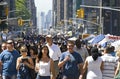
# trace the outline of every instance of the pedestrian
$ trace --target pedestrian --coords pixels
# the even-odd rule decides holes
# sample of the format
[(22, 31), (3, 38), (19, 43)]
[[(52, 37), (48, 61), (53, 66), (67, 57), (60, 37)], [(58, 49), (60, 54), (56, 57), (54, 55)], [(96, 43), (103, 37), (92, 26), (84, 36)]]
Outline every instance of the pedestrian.
[(27, 56), (27, 53), (28, 51), (26, 46), (21, 46), (20, 50), (21, 56), (17, 59), (17, 63), (16, 67), (17, 71), (17, 79), (32, 79), (31, 75), (30, 72), (31, 74), (30, 69), (34, 69), (34, 64), (31, 57)]
[(102, 70), (103, 77), (102, 75), (103, 78), (101, 79), (113, 79), (114, 77), (117, 66), (117, 58), (111, 55), (111, 48), (109, 46), (105, 48), (104, 51), (104, 56), (103, 54), (102, 59), (104, 63), (103, 72)]
[(7, 49), (3, 51), (0, 55), (0, 64), (2, 67), (2, 79), (16, 79), (17, 74), (16, 65), (17, 58), (20, 56), (18, 51), (15, 49), (14, 50), (14, 45), (13, 40), (8, 40), (7, 43)]
[(81, 56), (83, 60), (84, 62), (85, 60), (89, 55), (87, 49), (84, 47), (82, 47), (82, 40), (81, 42), (78, 38), (75, 42), (75, 45), (74, 50), (81, 55)]
[[(34, 46), (30, 46), (29, 49), (30, 57), (32, 58), (34, 65), (35, 68), (36, 60), (38, 55), (38, 51), (36, 47)], [(33, 71), (33, 76), (34, 78), (32, 79), (35, 79), (37, 75), (37, 73), (34, 68), (33, 70), (32, 73)]]
[(64, 51), (60, 57), (58, 65), (60, 69), (61, 67), (62, 73), (62, 79), (82, 79), (82, 75), (80, 74), (83, 74), (82, 68), (83, 66), (83, 61), (81, 55), (80, 57), (80, 53), (79, 55), (78, 53), (74, 51), (74, 42), (72, 41), (68, 41), (67, 44), (67, 49), (68, 49), (65, 53)]
[[(3, 42), (1, 46), (1, 52), (0, 53), (5, 50), (7, 49), (7, 45), (6, 42)], [(2, 79), (2, 66), (0, 66), (0, 79)]]
[(47, 44), (45, 45), (47, 45), (49, 50), (49, 54), (50, 58), (52, 58), (54, 62), (55, 71), (55, 75), (57, 75), (59, 71), (58, 65), (58, 61), (61, 54), (61, 51), (59, 47), (57, 47), (59, 46), (55, 44), (54, 45), (53, 40), (51, 35), (47, 35), (46, 38), (46, 40)]
[(35, 79), (55, 79), (55, 70), (53, 58), (52, 60), (49, 55), (49, 50), (47, 46), (45, 45), (44, 44), (41, 48), (40, 53), (39, 52), (38, 57), (36, 63), (36, 70), (38, 73), (37, 78)]
[[(102, 79), (102, 69), (103, 69), (103, 61), (102, 61), (102, 58), (100, 56), (98, 49), (96, 47), (94, 47), (91, 49), (91, 56), (89, 56), (86, 58), (85, 63), (84, 63), (83, 70), (85, 72), (87, 70), (87, 76), (86, 79)], [(88, 69), (88, 70), (87, 70)]]
[(1, 46), (2, 51), (6, 50), (7, 48), (7, 43), (5, 42), (3, 42)]
[(38, 53), (38, 51), (36, 47), (34, 46), (30, 46), (29, 49), (30, 56), (32, 59), (34, 63), (34, 67), (35, 65), (36, 60)]

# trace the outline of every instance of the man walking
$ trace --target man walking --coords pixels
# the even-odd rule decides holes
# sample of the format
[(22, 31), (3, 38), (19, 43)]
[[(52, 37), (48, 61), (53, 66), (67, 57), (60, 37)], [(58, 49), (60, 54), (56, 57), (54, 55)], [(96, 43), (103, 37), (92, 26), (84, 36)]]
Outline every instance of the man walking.
[(47, 35), (46, 38), (47, 45), (46, 43), (47, 47), (48, 45), (49, 52), (49, 56), (53, 59), (54, 63), (55, 67), (54, 65), (56, 74), (57, 75), (59, 71), (58, 65), (58, 61), (61, 54), (60, 48), (59, 48), (57, 44), (56, 46), (53, 42), (52, 36), (51, 35)]
[[(82, 77), (83, 76), (79, 75), (83, 73), (82, 69), (83, 65), (83, 61), (81, 56), (79, 55), (81, 54), (79, 54), (73, 50), (74, 48), (74, 42), (72, 41), (68, 41), (67, 46), (68, 51), (62, 53), (62, 54), (59, 61), (58, 66), (62, 69), (62, 73), (63, 77), (62, 79), (82, 79)], [(80, 67), (80, 71), (79, 69)]]
[(16, 79), (17, 72), (16, 67), (16, 61), (19, 56), (20, 56), (18, 51), (14, 49), (14, 45), (12, 40), (8, 40), (7, 43), (7, 49), (3, 51), (0, 55), (0, 66), (2, 66), (2, 79)]

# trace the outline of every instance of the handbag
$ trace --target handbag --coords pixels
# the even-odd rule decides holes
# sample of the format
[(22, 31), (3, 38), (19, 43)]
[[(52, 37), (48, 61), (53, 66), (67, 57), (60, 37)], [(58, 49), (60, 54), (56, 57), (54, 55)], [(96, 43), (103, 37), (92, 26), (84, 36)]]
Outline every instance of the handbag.
[(60, 67), (59, 72), (57, 75), (56, 79), (62, 79), (62, 69)]

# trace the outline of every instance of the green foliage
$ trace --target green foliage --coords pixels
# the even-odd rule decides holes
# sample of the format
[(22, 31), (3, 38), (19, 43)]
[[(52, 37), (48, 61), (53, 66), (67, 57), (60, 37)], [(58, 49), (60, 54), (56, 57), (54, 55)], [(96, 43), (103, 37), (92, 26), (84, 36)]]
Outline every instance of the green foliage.
[(30, 19), (31, 15), (31, 14), (26, 5), (26, 0), (16, 0), (16, 10), (18, 10), (16, 13), (16, 15), (22, 17), (22, 19), (26, 20), (24, 19)]

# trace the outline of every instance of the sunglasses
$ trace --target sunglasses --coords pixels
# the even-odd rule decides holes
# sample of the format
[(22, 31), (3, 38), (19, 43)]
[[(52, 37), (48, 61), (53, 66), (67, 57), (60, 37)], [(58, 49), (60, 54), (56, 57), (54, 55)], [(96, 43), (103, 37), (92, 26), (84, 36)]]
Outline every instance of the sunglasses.
[(28, 52), (26, 50), (24, 51), (20, 51), (23, 52)]

